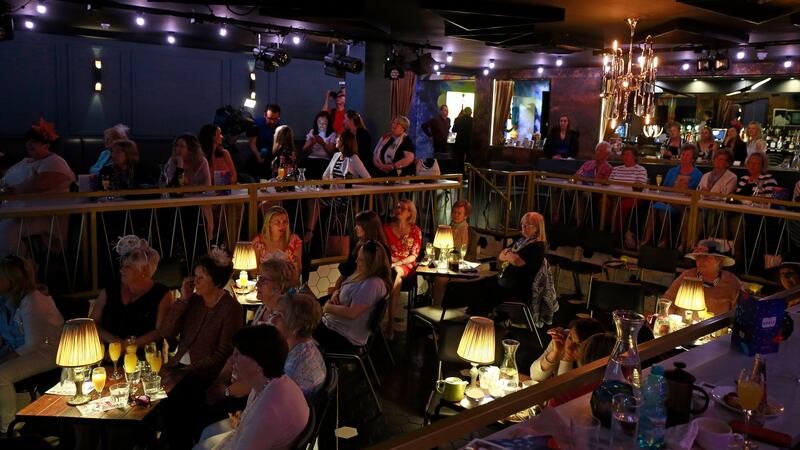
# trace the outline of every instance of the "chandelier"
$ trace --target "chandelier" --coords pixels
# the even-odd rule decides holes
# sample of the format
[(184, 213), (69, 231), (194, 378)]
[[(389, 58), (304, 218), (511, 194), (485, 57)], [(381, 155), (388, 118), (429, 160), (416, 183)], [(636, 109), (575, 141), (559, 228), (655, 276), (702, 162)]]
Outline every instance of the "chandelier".
[(634, 60), (634, 44), (633, 40), (638, 19), (630, 18), (626, 20), (630, 29), (630, 45), (628, 50), (627, 61), (623, 50), (615, 39), (612, 46), (612, 53), (603, 55), (603, 74), (601, 98), (605, 98), (604, 116), (610, 123), (612, 129), (616, 128), (618, 123), (627, 119), (630, 107), (633, 114), (644, 118), (645, 125), (649, 125), (654, 114), (655, 102), (655, 83), (658, 58), (654, 56), (652, 36), (648, 35), (643, 43), (636, 46), (637, 53), (641, 51), (638, 57)]

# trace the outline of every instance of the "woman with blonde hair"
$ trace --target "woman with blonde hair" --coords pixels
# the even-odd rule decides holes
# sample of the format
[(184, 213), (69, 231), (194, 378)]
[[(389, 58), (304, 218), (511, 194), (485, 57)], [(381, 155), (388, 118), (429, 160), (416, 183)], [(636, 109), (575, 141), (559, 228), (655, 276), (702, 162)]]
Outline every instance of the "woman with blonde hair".
[(123, 189), (134, 188), (151, 180), (146, 179), (144, 171), (139, 168), (140, 157), (137, 144), (130, 140), (125, 139), (116, 141), (111, 144), (111, 163), (100, 170), (99, 175), (101, 181), (105, 179), (109, 180), (113, 189)]
[(747, 131), (747, 155), (748, 157), (754, 153), (759, 153), (766, 154), (766, 143), (762, 137), (762, 128), (760, 123), (756, 121), (752, 121), (748, 124)]
[(264, 215), (264, 222), (261, 233), (254, 238), (252, 242), (259, 261), (264, 261), (269, 253), (280, 252), (285, 254), (293, 262), (299, 274), (302, 270), (302, 240), (295, 234), (291, 232), (289, 225), (289, 216), (287, 211), (281, 206), (273, 206), (268, 208)]
[[(402, 175), (406, 176), (414, 174), (415, 151), (413, 142), (407, 135), (410, 126), (410, 122), (408, 118), (404, 116), (396, 116), (391, 123), (391, 132), (381, 137), (374, 149), (373, 154), (373, 162), (380, 176), (389, 176)], [(399, 175), (396, 171), (400, 171)]]
[(544, 258), (545, 253), (546, 235), (544, 218), (541, 214), (534, 212), (528, 212), (522, 218), (520, 223), (522, 236), (511, 246), (501, 251), (498, 256), (501, 266), (498, 276), (498, 284), (502, 289), (502, 299), (527, 302), (531, 295), (531, 287)]
[(385, 335), (389, 339), (393, 338), (393, 323), (403, 279), (416, 275), (417, 260), (419, 256), (422, 242), (421, 230), (416, 224), (417, 212), (416, 207), (410, 199), (404, 199), (397, 202), (394, 209), (394, 218), (392, 222), (382, 225), (391, 253), (391, 267), (395, 273), (388, 310), (389, 325), (385, 331)]
[(100, 170), (107, 165), (108, 165), (111, 158), (111, 144), (118, 140), (129, 139), (128, 131), (131, 129), (127, 126), (120, 123), (104, 131), (104, 142), (105, 148), (100, 154), (97, 161), (89, 170), (89, 174), (99, 174)]
[(315, 340), (328, 350), (335, 349), (350, 345), (365, 345), (370, 335), (369, 322), (374, 309), (389, 291), (391, 286), (389, 260), (382, 245), (371, 240), (361, 247), (358, 255), (356, 272), (345, 280), (340, 287), (324, 305), (322, 323), (313, 334)]
[(101, 341), (109, 343), (119, 341), (134, 337), (137, 346), (142, 347), (161, 338), (158, 328), (162, 325), (173, 301), (173, 294), (166, 286), (153, 280), (153, 275), (157, 269), (160, 259), (159, 253), (149, 246), (147, 241), (134, 235), (121, 237), (115, 247), (120, 257), (120, 280), (111, 280), (96, 298), (90, 317), (95, 321)]
[(208, 161), (204, 156), (202, 148), (197, 137), (188, 133), (179, 136), (174, 140), (172, 155), (168, 161), (165, 170), (165, 181), (169, 187), (195, 186), (211, 186), (211, 176)]
[(30, 261), (13, 255), (0, 259), (0, 295), (5, 298), (0, 304), (0, 430), (3, 434), (14, 419), (16, 409), (16, 395), (14, 383), (37, 374), (56, 368), (55, 359), (64, 320), (51, 297), (37, 290), (34, 269)]

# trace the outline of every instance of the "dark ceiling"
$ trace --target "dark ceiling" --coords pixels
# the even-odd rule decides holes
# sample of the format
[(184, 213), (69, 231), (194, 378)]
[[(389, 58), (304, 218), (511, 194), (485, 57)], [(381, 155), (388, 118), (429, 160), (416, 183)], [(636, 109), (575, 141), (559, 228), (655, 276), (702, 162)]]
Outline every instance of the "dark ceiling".
[[(445, 61), (446, 52), (453, 52), (455, 67), (479, 69), (494, 59), (498, 68), (516, 69), (540, 65), (554, 66), (558, 55), (562, 55), (565, 66), (593, 66), (599, 64), (598, 50), (609, 47), (614, 38), (626, 43), (630, 36), (624, 19), (631, 17), (640, 18), (635, 40), (640, 42), (646, 34), (653, 34), (660, 59), (669, 64), (696, 59), (706, 51), (746, 47), (745, 60), (756, 60), (756, 47), (766, 44), (769, 62), (797, 57), (796, 67), (800, 66), (800, 2), (792, 0), (532, 0), (477, 1), (473, 0), (350, 0), (343, 2), (309, 0), (271, 1), (252, 6), (245, 1), (214, 5), (140, 0), (100, 1), (44, 0), (48, 10), (44, 15), (36, 13), (37, 0), (9, 0), (18, 33), (27, 32), (22, 25), (26, 18), (35, 21), (34, 31), (93, 36), (133, 41), (164, 44), (168, 33), (173, 33), (178, 45), (234, 51), (248, 51), (254, 47), (260, 32), (265, 42), (275, 42), (285, 35), (284, 42), (295, 57), (317, 58), (327, 52), (327, 44), (339, 40), (398, 43), (410, 53), (414, 46), (428, 48), (436, 60)], [(139, 27), (133, 20), (142, 12), (147, 24)], [(302, 36), (302, 42), (296, 46), (290, 42), (294, 35)], [(221, 37), (218, 30), (226, 22), (227, 36)], [(735, 62), (734, 51), (728, 54)]]

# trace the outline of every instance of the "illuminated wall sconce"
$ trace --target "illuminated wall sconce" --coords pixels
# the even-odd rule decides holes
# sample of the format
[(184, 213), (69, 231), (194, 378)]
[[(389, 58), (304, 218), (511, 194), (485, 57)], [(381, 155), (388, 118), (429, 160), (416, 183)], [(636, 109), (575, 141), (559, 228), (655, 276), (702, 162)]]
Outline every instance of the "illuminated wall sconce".
[(102, 61), (98, 59), (95, 59), (93, 65), (93, 88), (95, 92), (102, 92)]
[(254, 108), (256, 104), (256, 76), (255, 72), (249, 72), (249, 87), (250, 93), (249, 97), (244, 100), (244, 106), (248, 108)]

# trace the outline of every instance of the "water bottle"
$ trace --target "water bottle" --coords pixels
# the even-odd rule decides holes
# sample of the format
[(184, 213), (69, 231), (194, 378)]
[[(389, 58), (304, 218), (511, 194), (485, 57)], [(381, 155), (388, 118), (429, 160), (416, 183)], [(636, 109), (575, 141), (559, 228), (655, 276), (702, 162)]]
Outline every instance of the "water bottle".
[(661, 449), (666, 448), (665, 441), (665, 432), (667, 417), (667, 413), (665, 404), (667, 397), (667, 383), (664, 377), (664, 370), (662, 366), (656, 365), (652, 367), (651, 372), (642, 389), (643, 403), (640, 413), (638, 431), (638, 447), (644, 449)]

